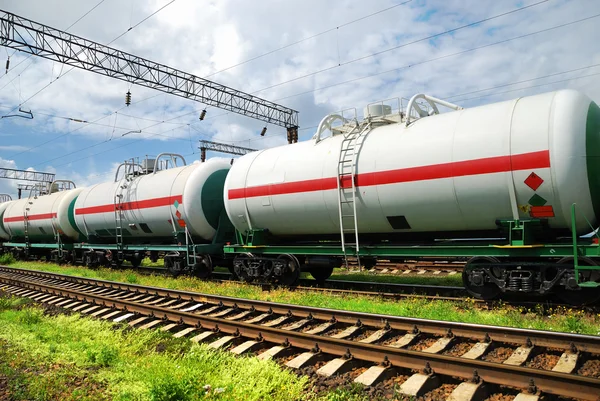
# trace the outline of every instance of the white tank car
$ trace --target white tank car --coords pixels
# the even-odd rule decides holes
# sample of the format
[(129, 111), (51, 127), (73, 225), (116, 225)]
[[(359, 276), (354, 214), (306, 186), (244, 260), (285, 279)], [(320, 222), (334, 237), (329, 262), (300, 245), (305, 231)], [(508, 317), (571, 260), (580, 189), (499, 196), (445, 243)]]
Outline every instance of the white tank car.
[(74, 200), (83, 189), (75, 188), (73, 183), (69, 181), (57, 181), (51, 187), (58, 185), (67, 184), (67, 188), (73, 188), (43, 195), (32, 195), (26, 198), (12, 201), (5, 206), (0, 204), (0, 214), (2, 218), (2, 226), (0, 230), (1, 235), (3, 230), (12, 240), (28, 237), (31, 242), (55, 241), (55, 233), (59, 233), (64, 237), (76, 240), (79, 236), (77, 229), (71, 216)]
[[(109, 238), (114, 241), (117, 224), (121, 225), (123, 232), (123, 238), (146, 238), (150, 241), (162, 238), (172, 240), (174, 231), (182, 231), (187, 227), (191, 235), (206, 240), (211, 240), (215, 234), (222, 208), (222, 196), (225, 177), (231, 165), (223, 159), (212, 159), (204, 163), (181, 166), (182, 157), (178, 155), (164, 154), (158, 156), (155, 169), (154, 159), (148, 159), (137, 167), (130, 163), (122, 164), (127, 174), (116, 173), (115, 181), (102, 183), (85, 188), (76, 200), (74, 219), (82, 234), (87, 237)], [(166, 169), (158, 168), (166, 159), (173, 167)], [(121, 217), (116, 211), (121, 210)]]
[(0, 204), (0, 239), (7, 240), (11, 237), (10, 236), (4, 229), (3, 224), (3, 216), (6, 209), (12, 201), (13, 200), (9, 197), (11, 196), (6, 195)]
[[(496, 219), (546, 219), (552, 229), (570, 229), (570, 209), (572, 202), (579, 205), (577, 226), (586, 232), (585, 215), (595, 224), (600, 213), (600, 108), (585, 95), (571, 90), (564, 90), (466, 109), (431, 115), (420, 110), (421, 118), (406, 122), (406, 116), (381, 115), (383, 108), (372, 114), (373, 127), (354, 144), (345, 140), (341, 130), (349, 131), (351, 124), (347, 124), (326, 138), (319, 138), (319, 132), (309, 141), (255, 152), (239, 158), (233, 166), (226, 180), (224, 193), (226, 212), (237, 230), (268, 229), (273, 235), (340, 234), (340, 204), (343, 213), (353, 217), (350, 176), (339, 173), (341, 147), (356, 146), (356, 214), (360, 233), (431, 232), (450, 231), (454, 232), (496, 230)], [(344, 189), (338, 199), (338, 176)], [(327, 126), (327, 117), (320, 126)], [(421, 95), (422, 99), (436, 99)]]

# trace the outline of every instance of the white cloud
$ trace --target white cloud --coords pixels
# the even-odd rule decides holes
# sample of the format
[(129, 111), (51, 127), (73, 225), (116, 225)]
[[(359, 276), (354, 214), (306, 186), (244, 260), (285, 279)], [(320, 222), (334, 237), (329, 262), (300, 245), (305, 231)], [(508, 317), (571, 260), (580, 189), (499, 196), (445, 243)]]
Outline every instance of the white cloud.
[[(345, 65), (349, 61), (519, 7), (522, 1), (435, 0), (415, 1), (348, 25), (344, 24), (398, 3), (392, 0), (327, 2), (310, 0), (300, 2), (212, 0), (178, 0), (115, 42), (113, 47), (189, 72), (204, 76), (331, 28), (341, 27), (267, 56), (217, 74), (208, 79), (248, 92), (279, 85), (258, 94), (269, 100), (287, 98), (280, 103), (300, 111), (300, 128), (313, 127), (329, 112), (351, 107), (361, 110), (367, 103), (392, 97), (409, 97), (417, 92), (446, 97), (599, 63), (600, 53), (596, 44), (597, 19), (453, 56), (444, 56), (581, 19), (600, 11), (597, 0), (566, 1), (557, 0), (448, 34)], [(16, 67), (27, 56), (18, 52), (12, 56), (10, 73), (0, 76), (0, 107), (15, 107), (52, 81), (56, 81), (25, 104), (35, 114), (35, 120), (7, 119), (0, 122), (0, 137), (7, 139), (0, 145), (0, 155), (13, 160), (22, 168), (32, 165), (38, 170), (54, 166), (59, 174), (92, 183), (97, 173), (109, 180), (112, 164), (126, 157), (166, 151), (189, 153), (198, 149), (188, 139), (211, 139), (256, 148), (285, 144), (285, 129), (270, 124), (265, 138), (258, 135), (264, 123), (210, 108), (204, 122), (197, 119), (204, 105), (137, 86), (131, 87), (133, 105), (124, 108), (124, 96), (130, 86), (122, 81), (75, 69), (65, 75), (69, 68), (34, 56)], [(70, 30), (74, 34), (105, 44), (165, 4), (167, 0), (108, 0)], [(63, 30), (98, 2), (76, 0), (0, 0), (1, 8)], [(578, 89), (600, 101), (600, 80), (590, 78), (534, 87), (539, 84), (600, 71), (600, 66), (584, 71), (522, 84), (523, 90), (463, 102), (467, 106), (568, 87)], [(97, 121), (96, 125), (78, 123), (68, 119), (47, 117), (43, 114)], [(36, 150), (43, 155), (15, 152), (51, 140)], [(300, 130), (301, 138), (311, 137), (313, 129)], [(142, 133), (121, 137), (123, 133), (142, 129)], [(22, 132), (22, 138), (2, 136)], [(494, 93), (516, 88), (511, 86), (490, 92)], [(332, 68), (316, 75), (312, 72)]]

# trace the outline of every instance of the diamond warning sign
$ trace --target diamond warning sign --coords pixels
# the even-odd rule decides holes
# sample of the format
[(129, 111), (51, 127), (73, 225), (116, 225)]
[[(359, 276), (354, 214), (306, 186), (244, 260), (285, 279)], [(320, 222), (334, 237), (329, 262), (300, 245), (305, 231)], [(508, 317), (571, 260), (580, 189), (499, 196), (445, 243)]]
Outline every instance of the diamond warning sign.
[(535, 194), (529, 199), (528, 203), (532, 206), (544, 206), (547, 202), (547, 200), (537, 194)]
[(534, 172), (533, 172), (525, 179), (524, 183), (528, 186), (535, 191), (536, 190), (537, 190), (544, 181), (543, 179)]

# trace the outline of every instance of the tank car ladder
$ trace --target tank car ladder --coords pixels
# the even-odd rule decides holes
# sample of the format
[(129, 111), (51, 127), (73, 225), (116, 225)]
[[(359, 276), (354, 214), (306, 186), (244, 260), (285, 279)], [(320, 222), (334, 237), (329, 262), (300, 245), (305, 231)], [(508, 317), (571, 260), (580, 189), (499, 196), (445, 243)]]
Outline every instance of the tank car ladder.
[[(357, 157), (365, 136), (370, 129), (370, 122), (363, 126), (358, 125), (349, 132), (343, 135), (338, 163), (338, 177), (337, 181), (341, 245), (344, 256), (344, 262), (347, 269), (348, 267), (348, 260), (347, 245), (354, 246), (358, 267), (361, 268), (359, 253), (360, 249), (356, 207), (356, 175)], [(354, 233), (354, 242), (346, 243), (345, 235), (350, 233)]]
[(117, 250), (117, 261), (122, 260), (123, 249), (124, 245), (123, 234), (123, 192), (128, 186), (128, 179), (125, 175), (125, 183), (119, 185), (117, 188), (114, 199), (115, 225), (115, 238)]

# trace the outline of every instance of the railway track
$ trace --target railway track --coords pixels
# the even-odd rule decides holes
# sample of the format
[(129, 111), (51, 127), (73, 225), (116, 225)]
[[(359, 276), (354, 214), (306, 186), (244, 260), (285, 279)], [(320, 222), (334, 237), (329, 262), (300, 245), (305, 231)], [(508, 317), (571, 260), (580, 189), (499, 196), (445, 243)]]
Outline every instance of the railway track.
[[(550, 311), (560, 307), (576, 310), (581, 310), (587, 313), (598, 313), (598, 305), (573, 306), (563, 303), (553, 298), (536, 301), (527, 300), (517, 295), (508, 295), (501, 298), (497, 301), (493, 301), (471, 298), (463, 287), (455, 286), (446, 286), (411, 284), (386, 283), (342, 280), (328, 280), (322, 283), (312, 279), (300, 279), (298, 287), (285, 287), (290, 290), (294, 290), (354, 296), (368, 296), (391, 299), (418, 298), (458, 302), (462, 302), (468, 298), (470, 303), (484, 307), (492, 307), (500, 302), (504, 305), (509, 305), (535, 309), (537, 311)], [(266, 291), (278, 288), (277, 286), (269, 283), (234, 281), (229, 273), (221, 272), (213, 272), (211, 281), (219, 283), (232, 282), (248, 285), (260, 286)], [(157, 274), (164, 275), (169, 274), (165, 268), (143, 268), (142, 272), (146, 274)]]
[(417, 396), (444, 388), (449, 400), (485, 400), (485, 392), (517, 395), (515, 400), (538, 401), (540, 393), (583, 400), (597, 400), (600, 393), (600, 337), (428, 320), (281, 304), (202, 294), (2, 267), (0, 271), (0, 286), (6, 292), (55, 306), (144, 329), (156, 327), (173, 332), (176, 337), (188, 337), (193, 341), (207, 342), (211, 348), (227, 349), (237, 354), (252, 352), (262, 359), (274, 358), (289, 367), (304, 372), (313, 371), (317, 377), (334, 377), (341, 374), (351, 375), (353, 380), (368, 386), (394, 379), (399, 385), (398, 392), (411, 396)]
[(465, 264), (463, 261), (445, 260), (409, 260), (402, 262), (394, 262), (387, 260), (378, 260), (374, 267), (367, 268), (358, 265), (357, 261), (352, 259), (348, 261), (348, 269), (353, 272), (367, 271), (370, 273), (379, 274), (402, 275), (447, 275), (449, 276), (457, 274), (461, 274)]

